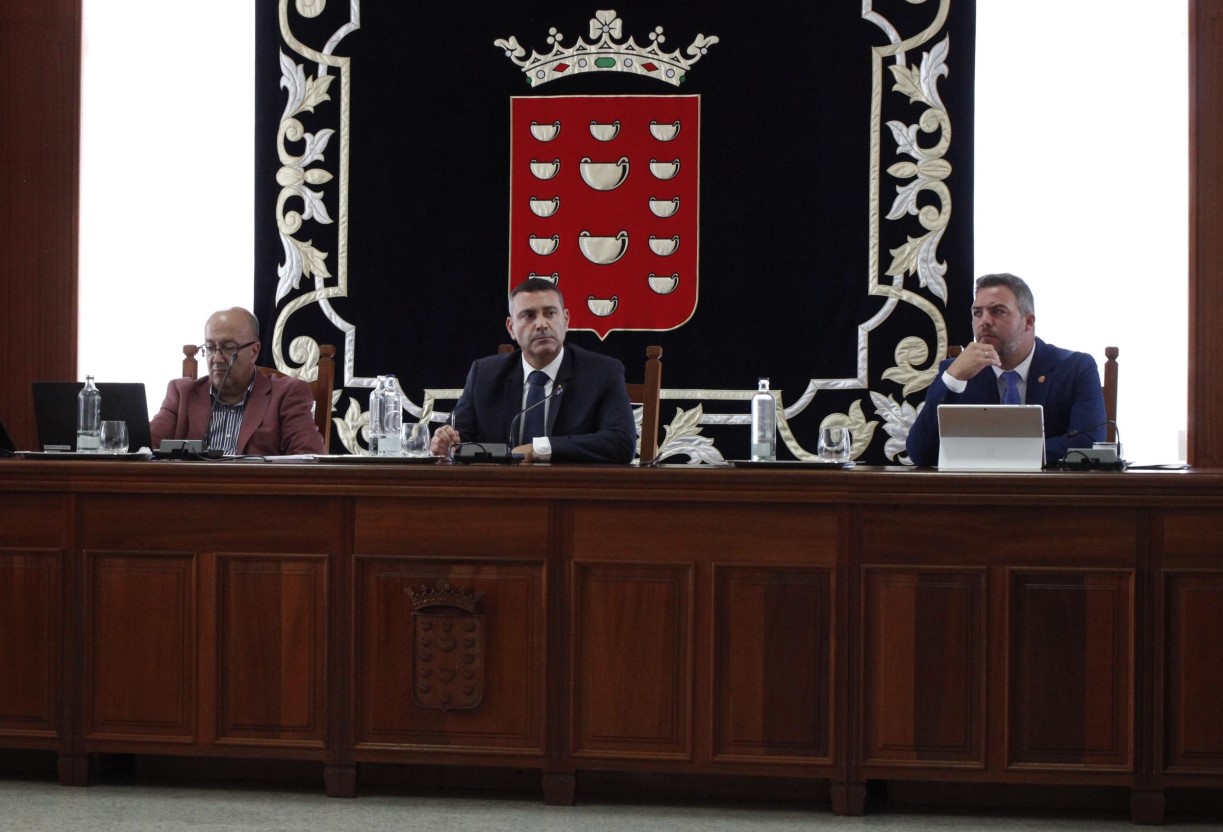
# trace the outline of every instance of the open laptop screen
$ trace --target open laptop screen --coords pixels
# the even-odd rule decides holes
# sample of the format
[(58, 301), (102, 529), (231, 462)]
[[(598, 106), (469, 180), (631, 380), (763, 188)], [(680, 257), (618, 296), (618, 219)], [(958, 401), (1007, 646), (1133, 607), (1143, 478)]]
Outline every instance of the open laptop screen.
[[(45, 451), (75, 451), (76, 439), (77, 396), (84, 386), (84, 382), (59, 382), (37, 381), (32, 383), (39, 448)], [(147, 401), (144, 383), (101, 382), (96, 384), (101, 395), (101, 420), (121, 420), (127, 423), (131, 449), (135, 450), (151, 444)]]
[(1043, 407), (1039, 405), (938, 405), (940, 439), (939, 470), (988, 471), (1039, 471), (1044, 463)]

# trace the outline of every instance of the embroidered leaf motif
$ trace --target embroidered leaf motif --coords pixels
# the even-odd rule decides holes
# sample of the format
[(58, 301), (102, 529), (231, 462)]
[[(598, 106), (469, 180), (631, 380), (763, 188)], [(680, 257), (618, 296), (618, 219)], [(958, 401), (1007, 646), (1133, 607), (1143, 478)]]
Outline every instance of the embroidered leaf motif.
[(911, 67), (896, 65), (888, 66), (896, 82), (892, 89), (908, 96), (910, 103), (921, 101), (928, 103), (922, 90), (920, 73), (918, 69)]
[(364, 431), (367, 439), (368, 413), (364, 413), (359, 403), (353, 398), (349, 398), (349, 405), (344, 417), (334, 419), (333, 423), (342, 445), (350, 454), (359, 455), (367, 455), (368, 451), (360, 445), (358, 437)]
[(307, 111), (313, 112), (315, 106), (330, 99), (328, 88), (334, 79), (333, 75), (325, 75), (316, 79), (312, 78), (307, 81), (305, 93), (299, 109), (294, 112)]
[(288, 119), (295, 113), (300, 111), (300, 106), (305, 96), (306, 86), (304, 71), (301, 65), (297, 64), (282, 51), (280, 55), (280, 65), (282, 74), (280, 82), (280, 86), (288, 91), (285, 108), (282, 115), (282, 121)]
[(885, 396), (871, 391), (870, 396), (876, 408), (876, 414), (883, 418), (883, 426), (889, 438), (885, 444), (885, 455), (906, 465), (912, 465), (908, 458), (905, 445), (909, 431), (921, 407), (915, 408), (907, 401), (898, 404), (891, 396)]
[(906, 274), (912, 274), (916, 269), (918, 256), (922, 242), (926, 239), (926, 235), (920, 238), (908, 237), (906, 244), (896, 249), (889, 250), (894, 259), (885, 274), (891, 276), (902, 276)]
[(929, 385), (937, 368), (937, 362), (926, 369), (919, 369), (920, 365), (925, 365), (929, 357), (929, 350), (925, 340), (915, 336), (910, 336), (903, 339), (897, 346), (895, 352), (896, 366), (885, 370), (882, 374), (883, 379), (892, 381), (903, 385), (903, 395), (906, 396)]
[(700, 435), (701, 429), (699, 425), (703, 412), (702, 405), (685, 412), (682, 408), (676, 408), (676, 416), (669, 425), (664, 426), (664, 440), (660, 446), (657, 460), (682, 456), (686, 456), (688, 464), (715, 463), (724, 461), (724, 458), (714, 446), (712, 439)]
[(276, 299), (277, 304), (293, 289), (299, 288), (301, 276), (331, 277), (325, 262), (327, 254), (314, 248), (311, 241), (303, 242), (282, 233), (281, 238), (287, 261), (278, 268), (278, 281)]
[(325, 206), (322, 193), (303, 188), (293, 188), (294, 193), (302, 198), (305, 204), (302, 215), (305, 220), (313, 219), (324, 224), (330, 224), (332, 221)]
[(923, 53), (920, 74), (920, 85), (924, 94), (924, 98), (934, 109), (945, 110), (937, 89), (937, 77), (946, 77), (950, 74), (945, 62), (949, 53), (949, 44), (950, 34), (929, 53)]
[(873, 438), (876, 423), (865, 418), (860, 401), (853, 401), (847, 413), (831, 413), (822, 420), (820, 427), (849, 427), (852, 439), (851, 458), (856, 458), (865, 453)]

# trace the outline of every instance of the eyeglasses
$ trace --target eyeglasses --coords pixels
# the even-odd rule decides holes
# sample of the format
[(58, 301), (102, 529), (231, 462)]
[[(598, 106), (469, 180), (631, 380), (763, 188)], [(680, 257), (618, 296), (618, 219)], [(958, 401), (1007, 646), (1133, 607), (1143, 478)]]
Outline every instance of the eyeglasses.
[(220, 345), (210, 344), (204, 344), (197, 350), (196, 355), (202, 358), (208, 358), (211, 354), (220, 353), (228, 360), (232, 358), (235, 353), (252, 345), (257, 343), (257, 339), (241, 344), (224, 344)]

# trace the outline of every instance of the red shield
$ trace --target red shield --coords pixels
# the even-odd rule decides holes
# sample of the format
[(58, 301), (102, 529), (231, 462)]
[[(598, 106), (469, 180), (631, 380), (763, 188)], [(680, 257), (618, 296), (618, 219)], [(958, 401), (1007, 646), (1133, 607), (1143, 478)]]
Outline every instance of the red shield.
[(511, 98), (510, 287), (533, 275), (557, 280), (571, 314), (570, 329), (590, 329), (603, 338), (612, 330), (667, 330), (679, 327), (692, 316), (698, 299), (699, 167), (699, 96), (566, 96), (562, 97), (517, 97)]

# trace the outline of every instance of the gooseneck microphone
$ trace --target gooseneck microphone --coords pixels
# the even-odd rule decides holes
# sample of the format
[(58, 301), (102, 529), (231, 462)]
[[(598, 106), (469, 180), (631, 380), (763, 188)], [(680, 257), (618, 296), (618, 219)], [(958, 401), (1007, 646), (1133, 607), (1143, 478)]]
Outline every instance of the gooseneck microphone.
[(210, 440), (211, 428), (212, 422), (216, 412), (216, 400), (221, 396), (221, 391), (229, 376), (235, 363), (237, 355), (237, 349), (231, 355), (221, 382), (216, 388), (216, 393), (212, 398), (209, 418), (203, 438), (203, 447), (205, 452), (211, 451)]
[(1100, 423), (1069, 431), (1065, 434), (1065, 438), (1071, 438), (1096, 429), (1104, 427), (1112, 426), (1116, 432), (1119, 440), (1120, 436), (1119, 427), (1115, 421), (1108, 420)]
[(1068, 448), (1062, 460), (1057, 463), (1057, 467), (1063, 470), (1101, 470), (1124, 471), (1129, 465), (1122, 457), (1122, 448), (1119, 429), (1115, 421), (1107, 420), (1098, 424), (1077, 429), (1067, 432), (1063, 437), (1070, 438), (1104, 427), (1112, 426), (1116, 432), (1116, 443), (1093, 442), (1093, 448)]
[(523, 417), (529, 412), (560, 396), (564, 391), (564, 385), (560, 383), (556, 383), (552, 392), (540, 400), (521, 409), (511, 421), (508, 434), (507, 445), (511, 448), (515, 447), (519, 444), (517, 440), (517, 428), (520, 424)]

